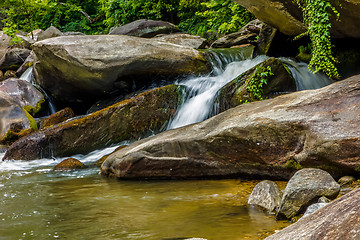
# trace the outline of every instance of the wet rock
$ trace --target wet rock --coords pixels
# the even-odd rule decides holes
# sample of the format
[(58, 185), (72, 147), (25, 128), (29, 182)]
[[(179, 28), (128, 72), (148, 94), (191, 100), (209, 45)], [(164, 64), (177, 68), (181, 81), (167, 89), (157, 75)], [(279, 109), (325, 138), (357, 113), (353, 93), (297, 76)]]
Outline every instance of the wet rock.
[(319, 209), (316, 213), (303, 218), (297, 222), (269, 237), (265, 240), (286, 240), (290, 239), (295, 240), (310, 240), (333, 239), (351, 239), (353, 240), (360, 239), (360, 226), (358, 223), (360, 216), (360, 189), (356, 189), (349, 193)]
[(190, 47), (196, 49), (202, 49), (206, 47), (207, 45), (207, 40), (198, 36), (180, 33), (175, 33), (177, 34), (168, 34), (159, 36), (155, 38), (155, 39), (159, 41), (164, 42), (180, 45), (186, 47)]
[(112, 153), (108, 154), (105, 155), (98, 160), (96, 161), (95, 165), (100, 167), (107, 158), (109, 156), (113, 153), (114, 153), (122, 149), (127, 146), (129, 145), (123, 145), (121, 146), (120, 146), (113, 151)]
[(51, 38), (62, 36), (64, 35), (60, 30), (53, 26), (51, 26), (44, 31), (40, 31), (38, 35), (37, 36), (37, 41), (40, 41)]
[(5, 52), (4, 56), (0, 59), (0, 69), (3, 70), (14, 70), (16, 71), (24, 62), (31, 52), (31, 50), (25, 49), (16, 48), (12, 48)]
[(282, 193), (281, 191), (275, 182), (267, 180), (266, 180), (257, 184), (254, 188), (248, 200), (248, 204), (253, 205), (257, 205), (265, 209), (270, 213), (272, 212), (275, 213), (280, 206), (281, 201), (282, 197)]
[(146, 38), (151, 38), (159, 34), (169, 34), (181, 31), (173, 24), (168, 22), (162, 21), (158, 21), (145, 19), (141, 19), (119, 27), (114, 28), (109, 34), (112, 35), (125, 35)]
[(74, 117), (75, 115), (72, 109), (70, 108), (65, 108), (51, 115), (42, 121), (41, 128), (51, 127), (52, 126), (58, 124), (67, 120)]
[(334, 180), (330, 174), (320, 169), (305, 168), (305, 169), (300, 170), (291, 178), (286, 187), (281, 201), (281, 205), (277, 214), (278, 219), (285, 218), (289, 219), (293, 217), (303, 210), (312, 203), (317, 202), (320, 197), (323, 196), (332, 199), (336, 198), (340, 191), (340, 185)]
[(15, 78), (11, 78), (4, 81), (0, 82), (0, 92), (6, 93), (8, 95), (13, 98), (13, 99), (16, 103), (18, 105), (23, 108), (26, 106), (36, 107), (40, 101), (44, 99), (44, 95), (31, 84), (23, 80), (22, 80)]
[(70, 170), (79, 169), (83, 169), (87, 167), (84, 164), (78, 160), (74, 158), (69, 158), (62, 161), (54, 167), (54, 170), (61, 171)]
[(23, 73), (30, 67), (32, 66), (34, 61), (34, 56), (32, 51), (29, 56), (25, 59), (24, 63), (18, 68), (16, 72), (16, 76), (20, 78)]
[(264, 23), (262, 23), (261, 26), (261, 30), (258, 36), (259, 36), (256, 43), (255, 56), (260, 55), (267, 55), (268, 52), (271, 46), (273, 40), (277, 31), (277, 29), (271, 26)]
[(201, 178), (240, 177), (275, 179), (289, 179), (292, 173), (299, 167), (322, 167), (328, 169), (333, 176), (346, 175), (350, 172), (355, 173), (360, 162), (360, 118), (360, 76), (355, 76), (320, 89), (303, 91), (284, 95), (268, 100), (241, 105), (228, 110), (203, 122), (164, 132), (153, 137), (141, 140), (109, 156), (102, 166), (101, 175), (127, 179), (164, 178)]
[(353, 182), (357, 180), (353, 177), (351, 176), (344, 176), (342, 177), (338, 180), (338, 183), (342, 186), (353, 183)]
[[(303, 15), (301, 9), (298, 7), (296, 2), (289, 0), (254, 0), (250, 1), (246, 0), (234, 0), (239, 4), (247, 9), (255, 15), (260, 20), (278, 29), (283, 33), (287, 35), (297, 35), (306, 31), (306, 27), (302, 22), (302, 17)], [(360, 7), (357, 0), (341, 1), (341, 7), (337, 4), (334, 5), (340, 15), (339, 22), (335, 18), (331, 18), (331, 33), (334, 37), (349, 38), (360, 38), (360, 29), (359, 27), (360, 17), (359, 13)]]
[(273, 75), (267, 77), (267, 84), (262, 87), (263, 91), (262, 98), (264, 99), (273, 97), (279, 95), (282, 93), (296, 92), (296, 82), (287, 66), (279, 60), (274, 58), (270, 58), (254, 67), (227, 84), (222, 88), (220, 90), (217, 99), (219, 106), (219, 112), (222, 112), (230, 108), (249, 102), (257, 101), (258, 99), (250, 94), (248, 88), (253, 77), (264, 68), (271, 67), (271, 71)]
[(192, 74), (199, 74), (209, 71), (209, 65), (201, 52), (188, 48), (166, 43), (159, 42), (153, 39), (148, 39), (119, 35), (93, 35), (89, 36), (70, 36), (53, 38), (38, 42), (33, 47), (36, 56), (35, 75), (41, 86), (60, 100), (78, 105), (82, 103), (94, 103), (101, 98), (110, 97), (114, 91), (125, 92), (132, 92), (141, 86), (149, 86), (154, 81), (167, 79)]
[(313, 213), (319, 209), (327, 205), (329, 203), (315, 203), (311, 205), (307, 207), (307, 208), (303, 216), (302, 217), (302, 218), (307, 216)]
[(174, 85), (170, 85), (165, 87), (155, 89), (141, 94), (131, 99), (125, 100), (116, 104), (86, 116), (78, 118), (47, 128), (41, 129), (25, 138), (19, 140), (10, 146), (3, 159), (13, 159), (32, 160), (44, 157), (54, 157), (68, 156), (81, 153), (88, 153), (96, 149), (101, 148), (126, 140), (137, 139), (158, 132), (174, 114), (179, 100), (178, 91), (178, 86)]

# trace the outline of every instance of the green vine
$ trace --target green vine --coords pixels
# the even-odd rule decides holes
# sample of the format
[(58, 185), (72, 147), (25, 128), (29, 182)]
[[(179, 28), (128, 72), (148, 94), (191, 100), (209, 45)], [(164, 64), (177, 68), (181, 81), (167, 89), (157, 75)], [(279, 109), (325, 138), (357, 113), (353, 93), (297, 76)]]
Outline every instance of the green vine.
[(248, 85), (247, 89), (251, 96), (252, 101), (261, 100), (263, 100), (263, 87), (268, 84), (267, 79), (268, 77), (274, 75), (272, 71), (270, 66), (265, 67), (261, 66), (259, 67), (258, 67), (254, 75), (249, 82)]
[(296, 38), (299, 38), (305, 35), (309, 35), (310, 39), (312, 43), (312, 56), (309, 65), (309, 69), (315, 73), (319, 71), (323, 72), (331, 78), (339, 78), (339, 74), (337, 69), (335, 66), (336, 60), (332, 53), (332, 48), (330, 32), (331, 25), (330, 21), (331, 11), (335, 14), (337, 18), (339, 18), (339, 14), (337, 10), (331, 5), (330, 0), (295, 0), (298, 6), (302, 9), (303, 13), (304, 22), (307, 26), (308, 30)]

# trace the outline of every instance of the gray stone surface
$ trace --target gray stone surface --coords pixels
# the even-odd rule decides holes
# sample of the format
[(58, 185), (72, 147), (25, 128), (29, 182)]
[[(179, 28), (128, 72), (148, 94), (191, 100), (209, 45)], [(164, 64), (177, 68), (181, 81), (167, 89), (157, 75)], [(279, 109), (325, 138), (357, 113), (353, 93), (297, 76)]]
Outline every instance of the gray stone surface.
[(248, 204), (252, 205), (256, 205), (261, 207), (265, 209), (270, 213), (273, 212), (275, 213), (276, 211), (280, 206), (282, 196), (282, 192), (281, 191), (275, 182), (267, 180), (264, 180), (256, 185), (253, 190), (248, 200)]

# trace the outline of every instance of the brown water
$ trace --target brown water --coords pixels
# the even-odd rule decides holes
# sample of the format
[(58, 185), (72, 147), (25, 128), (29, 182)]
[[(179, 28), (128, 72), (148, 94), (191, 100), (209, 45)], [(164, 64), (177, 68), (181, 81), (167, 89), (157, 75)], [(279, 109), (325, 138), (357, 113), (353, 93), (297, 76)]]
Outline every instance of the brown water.
[(265, 235), (288, 225), (290, 223), (276, 221), (274, 216), (265, 214), (257, 209), (247, 206), (247, 199), (256, 183), (255, 181), (225, 180), (179, 181), (120, 181), (99, 177), (97, 168), (90, 168), (86, 170), (61, 173), (52, 171), (52, 166), (61, 160), (43, 162), (39, 161), (33, 163), (17, 162), (9, 162), (0, 164), (0, 239), (150, 239), (183, 239), (191, 237), (202, 237), (210, 240), (243, 239), (262, 239)]

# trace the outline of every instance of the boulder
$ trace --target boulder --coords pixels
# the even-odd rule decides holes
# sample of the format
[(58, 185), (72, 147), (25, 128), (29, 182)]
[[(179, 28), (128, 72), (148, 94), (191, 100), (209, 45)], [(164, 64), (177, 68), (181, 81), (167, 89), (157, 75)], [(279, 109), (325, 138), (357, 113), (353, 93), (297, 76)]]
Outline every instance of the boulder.
[(274, 97), (282, 93), (296, 92), (296, 82), (287, 66), (278, 59), (270, 58), (252, 68), (230, 82), (220, 89), (217, 99), (219, 113), (228, 109), (245, 103), (260, 100), (255, 97), (249, 92), (248, 88), (251, 83), (251, 81), (255, 76), (258, 73), (265, 68), (270, 67), (273, 75), (267, 76), (267, 84), (262, 87), (263, 91), (262, 97), (263, 99), (270, 98)]
[(218, 39), (211, 44), (211, 48), (228, 48), (232, 46), (240, 45), (254, 42), (259, 34), (261, 30), (262, 26), (262, 22), (256, 19), (250, 22), (239, 30), (238, 32), (232, 33)]
[(198, 36), (196, 36), (188, 34), (181, 33), (178, 33), (174, 34), (168, 34), (157, 36), (155, 39), (158, 41), (170, 43), (192, 48), (197, 49), (201, 49), (206, 48), (207, 44), (207, 40)]
[(360, 225), (358, 224), (360, 216), (360, 189), (356, 189), (349, 193), (319, 209), (315, 214), (311, 214), (301, 219), (297, 222), (280, 231), (275, 234), (268, 237), (264, 240), (286, 240), (290, 239), (295, 240), (320, 240), (324, 239), (341, 240), (343, 239), (352, 240), (360, 239)]
[(35, 72), (36, 78), (42, 87), (60, 100), (70, 103), (96, 102), (99, 98), (108, 97), (115, 91), (133, 91), (140, 87), (149, 86), (151, 82), (157, 79), (163, 80), (172, 77), (208, 72), (210, 68), (202, 53), (190, 48), (182, 47), (177, 45), (159, 42), (153, 39), (148, 39), (119, 35), (94, 35), (90, 36), (70, 36), (53, 38), (38, 42), (32, 46), (36, 55)]
[(51, 38), (62, 36), (64, 35), (60, 30), (53, 26), (51, 26), (44, 31), (40, 31), (38, 35), (37, 36), (37, 41), (41, 41), (46, 39)]
[(0, 69), (3, 70), (14, 70), (16, 71), (24, 62), (31, 52), (31, 50), (25, 49), (15, 48), (11, 48), (13, 49), (8, 49), (1, 59), (0, 60)]
[(12, 38), (5, 34), (1, 31), (0, 32), (0, 59), (2, 58), (11, 46), (10, 41), (11, 43)]
[(57, 157), (88, 153), (96, 149), (126, 140), (131, 140), (136, 139), (158, 132), (175, 112), (180, 96), (178, 96), (178, 86), (174, 85), (170, 85), (165, 87), (155, 89), (141, 94), (131, 99), (125, 100), (116, 104), (86, 116), (78, 118), (43, 129), (17, 141), (9, 147), (3, 159), (30, 160), (53, 156)]
[(305, 169), (300, 170), (291, 178), (286, 187), (281, 201), (281, 205), (277, 214), (278, 219), (285, 218), (289, 219), (293, 217), (299, 213), (312, 203), (317, 202), (320, 197), (324, 196), (330, 199), (333, 199), (337, 197), (340, 191), (340, 185), (334, 180), (330, 174), (320, 169), (305, 168)]
[(71, 108), (65, 108), (51, 115), (42, 121), (41, 126), (41, 128), (51, 127), (52, 126), (58, 124), (67, 120), (76, 116)]
[(11, 78), (1, 82), (0, 83), (0, 92), (3, 92), (12, 97), (16, 104), (22, 108), (26, 106), (36, 107), (40, 101), (44, 100), (44, 95), (31, 84), (23, 80), (22, 80), (15, 78)]
[(87, 167), (84, 164), (78, 160), (74, 158), (70, 158), (66, 159), (57, 164), (54, 168), (54, 170), (58, 171), (62, 171), (78, 169), (83, 169)]
[[(250, 1), (246, 0), (233, 0), (247, 9), (252, 13), (260, 20), (278, 29), (283, 33), (287, 35), (297, 35), (306, 31), (306, 27), (302, 22), (302, 12), (295, 1), (289, 0), (254, 0)], [(337, 10), (340, 14), (340, 18), (338, 22), (335, 18), (331, 18), (331, 32), (334, 37), (345, 38), (360, 38), (360, 14), (359, 16), (360, 9), (360, 5), (358, 4), (358, 0), (348, 0), (346, 1), (341, 1), (341, 7), (334, 0), (332, 2)]]
[(248, 200), (248, 204), (252, 205), (256, 205), (261, 207), (265, 209), (270, 213), (275, 213), (280, 206), (281, 201), (282, 197), (282, 192), (274, 181), (264, 180), (256, 185), (253, 190)]
[(45, 30), (40, 29), (36, 29), (34, 30), (27, 35), (27, 37), (30, 37), (28, 38), (35, 40), (33, 41), (38, 41), (39, 35)]
[(114, 28), (109, 34), (112, 35), (125, 35), (146, 38), (151, 38), (159, 34), (169, 34), (181, 31), (174, 24), (167, 22), (163, 21), (159, 21), (144, 19), (140, 19), (125, 25)]
[(13, 141), (14, 137), (13, 138), (14, 133), (18, 133), (26, 129), (30, 128), (30, 122), (27, 115), (23, 109), (14, 101), (14, 99), (4, 92), (0, 91), (0, 145), (7, 145)]
[(325, 168), (335, 176), (343, 175), (356, 172), (360, 163), (360, 118), (360, 77), (359, 75), (316, 90), (307, 90), (279, 96), (272, 99), (241, 105), (228, 110), (203, 122), (164, 132), (153, 137), (141, 140), (130, 145), (109, 156), (102, 165), (101, 174), (106, 176), (127, 179), (167, 178), (210, 178), (241, 177), (275, 179), (289, 179), (295, 169), (308, 166)]

